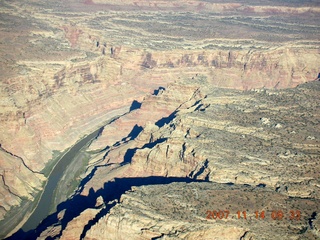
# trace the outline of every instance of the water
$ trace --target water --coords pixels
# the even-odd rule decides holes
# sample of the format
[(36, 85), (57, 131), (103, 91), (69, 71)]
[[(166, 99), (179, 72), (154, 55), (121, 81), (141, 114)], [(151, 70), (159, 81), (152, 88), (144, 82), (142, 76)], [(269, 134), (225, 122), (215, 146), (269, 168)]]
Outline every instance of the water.
[(40, 199), (36, 208), (25, 224), (23, 225), (22, 230), (26, 232), (36, 228), (42, 220), (46, 218), (50, 213), (51, 204), (54, 197), (54, 193), (57, 185), (64, 174), (64, 171), (69, 164), (74, 160), (76, 155), (81, 149), (83, 147), (87, 144), (98, 135), (101, 130), (102, 129), (98, 129), (81, 140), (72, 147), (63, 155), (59, 161), (54, 167), (51, 173), (48, 178), (48, 180), (42, 195)]

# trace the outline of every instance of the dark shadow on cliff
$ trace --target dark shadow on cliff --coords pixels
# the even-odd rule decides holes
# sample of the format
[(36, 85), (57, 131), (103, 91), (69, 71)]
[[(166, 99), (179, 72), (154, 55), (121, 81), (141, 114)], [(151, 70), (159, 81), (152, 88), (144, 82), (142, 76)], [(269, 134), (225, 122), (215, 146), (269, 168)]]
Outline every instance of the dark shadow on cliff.
[(136, 124), (128, 135), (128, 137), (126, 137), (131, 139), (129, 140), (133, 140), (134, 139), (142, 132), (143, 128), (144, 127), (139, 126)]
[(154, 124), (157, 125), (159, 128), (172, 121), (176, 116), (177, 111), (175, 111), (168, 116), (169, 117), (164, 117), (159, 120)]
[(106, 204), (105, 208), (102, 208), (100, 212), (96, 216), (93, 220), (89, 221), (87, 225), (85, 226), (80, 239), (83, 238), (88, 230), (99, 221), (99, 219), (106, 215), (109, 211), (116, 203), (111, 201), (115, 200), (119, 202), (121, 195), (125, 193), (126, 191), (130, 190), (132, 186), (158, 185), (161, 184), (169, 184), (175, 182), (183, 182), (187, 183), (194, 182), (205, 182), (202, 180), (196, 180), (185, 177), (169, 177), (149, 176), (151, 177), (123, 178), (115, 178), (114, 181), (105, 183), (103, 188), (98, 190), (96, 193), (96, 196), (102, 196)]
[(18, 231), (11, 236), (7, 238), (3, 239), (6, 240), (31, 240), (36, 239), (35, 234), (36, 234), (35, 231), (37, 230), (31, 230), (27, 232), (25, 232), (21, 229), (18, 230)]
[[(195, 170), (190, 173), (189, 176), (190, 178), (197, 179), (197, 177), (199, 177), (205, 170), (206, 169), (208, 168), (208, 163), (209, 163), (208, 159), (206, 159), (201, 168), (196, 172), (195, 171)], [(205, 178), (208, 179), (208, 176)]]
[(165, 90), (165, 88), (160, 86), (158, 89), (154, 90), (154, 91), (153, 95), (157, 95), (161, 92)]
[[(98, 168), (107, 166), (112, 164), (105, 164), (103, 165), (95, 166), (92, 170), (90, 174), (85, 177), (81, 182), (78, 189), (70, 199), (58, 205), (57, 212), (49, 216), (38, 226), (36, 230), (32, 230), (27, 233), (20, 229), (10, 240), (23, 240), (36, 239), (39, 233), (43, 232), (48, 227), (56, 223), (60, 223), (62, 229), (57, 237), (61, 237), (62, 232), (70, 221), (77, 216), (87, 208), (95, 208), (96, 198), (101, 195), (106, 203), (113, 200), (118, 200), (123, 193), (131, 188), (131, 186), (137, 186), (153, 184), (166, 184), (172, 182), (190, 182), (198, 180), (187, 178), (171, 178), (159, 177), (137, 178), (120, 179), (113, 182), (109, 182), (105, 183), (104, 188), (97, 191), (96, 194), (91, 188), (88, 196), (84, 196), (80, 195), (86, 185), (95, 174)], [(151, 149), (157, 145), (167, 140), (167, 138), (161, 138), (149, 143), (147, 143), (140, 148), (128, 149), (124, 156), (124, 161), (120, 165), (130, 164), (135, 153), (139, 149), (147, 148)], [(109, 205), (107, 204), (96, 217), (88, 224), (89, 228), (96, 222), (95, 219), (105, 215), (113, 205)], [(65, 210), (64, 217), (60, 222), (58, 219), (58, 213), (63, 210)], [(135, 139), (134, 132), (139, 133), (140, 129), (137, 125), (137, 130), (132, 129), (131, 134)]]
[[(104, 187), (95, 192), (91, 187), (88, 196), (84, 196), (79, 194), (75, 195), (70, 199), (58, 205), (57, 211), (49, 216), (34, 230), (25, 232), (21, 229), (12, 236), (6, 239), (9, 240), (35, 240), (44, 230), (53, 225), (61, 225), (61, 230), (59, 234), (53, 238), (48, 236), (45, 240), (55, 239), (62, 236), (62, 232), (70, 221), (81, 214), (85, 209), (92, 208), (96, 208), (96, 200), (99, 196), (103, 197), (105, 205), (95, 217), (85, 226), (81, 236), (83, 237), (90, 228), (99, 221), (100, 218), (106, 215), (113, 206), (119, 201), (122, 194), (131, 189), (132, 186), (154, 185), (159, 184), (169, 184), (175, 182), (184, 182), (188, 183), (193, 182), (203, 182), (203, 180), (197, 180), (186, 177), (162, 177), (152, 176), (148, 177), (126, 178), (115, 178), (114, 181), (104, 183)], [(58, 213), (64, 210), (65, 211), (62, 219), (58, 220)]]
[[(114, 118), (106, 125), (101, 128), (99, 133), (95, 139), (95, 140), (98, 139), (103, 132), (104, 128), (108, 125), (109, 125), (117, 120), (123, 116), (129, 113), (134, 110), (139, 109), (141, 109), (140, 108), (142, 104), (139, 102), (135, 100), (134, 100), (131, 105), (129, 110), (130, 111), (120, 116)], [(143, 129), (144, 128), (137, 126), (139, 125), (135, 125), (131, 133), (127, 136), (132, 138), (130, 140), (134, 139)], [(108, 150), (110, 147), (111, 146), (107, 146), (103, 149), (99, 150), (101, 152)], [(123, 141), (127, 138), (125, 138), (120, 141), (117, 142), (113, 145), (115, 146), (119, 145), (121, 141)]]
[(167, 140), (167, 138), (160, 138), (162, 139), (157, 139), (156, 141), (149, 143), (148, 143), (144, 145), (140, 148), (128, 149), (125, 154), (124, 156), (124, 160), (122, 164), (120, 165), (124, 165), (130, 163), (131, 163), (132, 159), (132, 158), (138, 149), (142, 149), (147, 148), (151, 149), (152, 148), (158, 144), (159, 144)]
[(134, 110), (139, 109), (141, 107), (141, 103), (135, 100), (134, 100), (131, 105), (129, 110), (130, 112)]
[[(53, 237), (47, 237), (44, 239), (48, 240), (52, 239), (56, 239), (56, 237), (61, 237), (62, 232), (66, 227), (68, 223), (75, 217), (79, 216), (81, 212), (82, 212), (87, 208), (94, 208), (96, 201), (96, 193), (91, 188), (88, 196), (83, 196), (78, 194), (74, 196), (66, 201), (58, 205), (56, 213), (50, 215), (41, 222), (36, 229), (25, 232), (21, 229), (13, 235), (6, 240), (36, 240), (40, 235), (43, 231), (54, 224), (60, 224), (62, 228), (58, 236)], [(63, 219), (59, 220), (58, 217), (58, 213), (63, 210), (65, 210), (64, 214)]]
[[(90, 173), (83, 179), (82, 179), (78, 189), (76, 190), (75, 195), (82, 192), (84, 187), (90, 180), (94, 175), (98, 168), (108, 166), (113, 164), (102, 164), (104, 165), (100, 165), (94, 166)], [(130, 140), (132, 140), (136, 138), (140, 133), (143, 129), (143, 128), (137, 125), (136, 124), (126, 138), (130, 138)], [(124, 158), (124, 163), (125, 163), (127, 159), (130, 163), (136, 149), (135, 150), (131, 149), (130, 148), (127, 152), (125, 157)], [(106, 158), (109, 152), (108, 150), (103, 157), (104, 160)], [(110, 149), (110, 147), (107, 147), (107, 149)], [(115, 143), (114, 147), (116, 145)]]

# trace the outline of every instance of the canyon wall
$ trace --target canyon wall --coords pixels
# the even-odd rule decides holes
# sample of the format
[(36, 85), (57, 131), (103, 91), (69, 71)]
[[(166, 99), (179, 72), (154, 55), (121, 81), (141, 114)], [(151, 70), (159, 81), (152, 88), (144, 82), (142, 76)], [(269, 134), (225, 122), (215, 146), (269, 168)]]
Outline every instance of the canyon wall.
[[(283, 236), (316, 239), (318, 235), (318, 222), (315, 218), (319, 204), (318, 175), (319, 137), (317, 109), (320, 103), (317, 97), (320, 89), (319, 81), (303, 84), (293, 89), (279, 90), (261, 89), (246, 91), (224, 89), (207, 86), (199, 87), (189, 80), (183, 84), (175, 84), (146, 99), (140, 108), (120, 118), (104, 128), (103, 132), (89, 148), (89, 152), (95, 151), (91, 159), (87, 174), (78, 190), (79, 195), (72, 200), (85, 205), (83, 211), (75, 212), (63, 215), (64, 209), (55, 213), (71, 220), (66, 226), (58, 224), (41, 227), (46, 229), (38, 239), (43, 239), (47, 236), (58, 236), (62, 239), (74, 238), (93, 239), (123, 239), (129, 235), (134, 239), (150, 239), (156, 237), (179, 239), (194, 239), (200, 236), (205, 238), (215, 234), (218, 238), (238, 239), (245, 236), (249, 239), (253, 237), (265, 239)], [(208, 210), (230, 210), (229, 220), (214, 221), (214, 227), (206, 218)], [(165, 104), (176, 109), (171, 114), (159, 119), (156, 115), (145, 114), (152, 112), (165, 114), (161, 107)], [(248, 221), (241, 221), (244, 217), (238, 217), (238, 211), (248, 211)], [(255, 216), (255, 211), (266, 213), (264, 221)], [(277, 215), (272, 215), (273, 211), (284, 213), (286, 218), (277, 219)], [(291, 211), (294, 211), (294, 219), (300, 214), (299, 221), (290, 220)], [(173, 99), (181, 99), (179, 107)], [(115, 132), (122, 133), (111, 139), (107, 136), (115, 136)], [(179, 185), (169, 185), (175, 182), (184, 182)], [(179, 93), (184, 93), (185, 99), (180, 98)], [(140, 118), (138, 125), (132, 120)], [(189, 182), (201, 182), (193, 185)], [(203, 189), (210, 182), (210, 187)], [(91, 202), (83, 203), (84, 199)]]
[[(288, 178), (278, 179), (278, 169), (268, 170), (268, 177), (262, 177), (262, 173), (247, 172), (241, 168), (234, 169), (234, 165), (211, 166), (210, 157), (229, 159), (224, 149), (216, 153), (196, 152), (198, 146), (207, 144), (210, 149), (214, 140), (203, 139), (190, 145), (188, 138), (204, 134), (201, 125), (214, 131), (214, 136), (223, 141), (226, 136), (221, 136), (215, 131), (226, 130), (232, 139), (249, 133), (260, 141), (262, 145), (270, 145), (269, 141), (277, 142), (278, 135), (290, 140), (273, 151), (284, 158), (297, 155), (292, 149), (308, 149), (306, 154), (313, 160), (318, 145), (312, 126), (296, 139), (286, 132), (273, 132), (272, 124), (283, 127), (288, 120), (283, 116), (274, 123), (275, 113), (263, 116), (248, 128), (238, 123), (233, 126), (229, 118), (237, 118), (238, 111), (232, 112), (229, 107), (253, 112), (251, 117), (256, 119), (257, 107), (246, 106), (246, 101), (256, 101), (253, 97), (243, 97), (254, 89), (276, 89), (281, 92), (272, 94), (281, 100), (282, 89), (295, 87), (303, 83), (316, 80), (319, 76), (319, 7), (312, 2), (286, 4), (273, 1), (274, 7), (251, 1), (246, 3), (194, 1), (159, 2), (133, 1), (122, 1), (115, 4), (110, 1), (1, 1), (0, 57), (0, 176), (0, 220), (4, 226), (16, 216), (12, 214), (30, 203), (34, 204), (42, 190), (53, 166), (65, 151), (86, 135), (103, 126), (111, 119), (122, 116), (107, 126), (99, 138), (87, 149), (91, 154), (101, 151), (90, 159), (87, 171), (80, 176), (82, 180), (94, 173), (92, 179), (77, 190), (81, 196), (88, 196), (91, 190), (98, 191), (107, 182), (117, 177), (166, 176), (185, 177), (213, 181), (230, 181), (240, 183), (257, 184), (262, 183), (274, 188), (284, 189), (290, 185), (289, 196), (317, 197), (313, 178), (305, 177), (293, 182)], [(247, 149), (238, 154), (244, 158), (235, 160), (239, 163), (258, 160), (268, 165), (273, 157), (266, 152), (264, 156), (244, 156)], [(273, 112), (293, 105), (302, 116), (306, 110), (295, 104), (301, 100), (296, 98), (294, 103), (289, 99)], [(191, 116), (206, 106), (212, 106), (214, 102), (221, 111), (211, 109), (204, 118)], [(225, 95), (218, 99), (210, 96), (210, 91), (216, 92), (203, 86), (220, 87)], [(284, 112), (294, 117), (296, 123), (303, 121), (294, 112)], [(226, 115), (225, 119), (206, 120), (215, 118), (217, 114)], [(221, 175), (211, 174), (213, 169), (220, 169)], [(262, 109), (266, 106), (258, 101), (256, 105)], [(309, 145), (301, 145), (300, 140), (307, 140)], [(305, 99), (307, 95), (292, 94)], [(268, 99), (265, 104), (277, 104)], [(310, 187), (305, 187), (305, 182), (312, 183)], [(228, 92), (225, 88), (240, 90)], [(174, 126), (167, 125), (175, 119)], [(294, 146), (287, 151), (287, 144)], [(318, 96), (312, 92), (314, 100)], [(304, 103), (313, 106), (311, 102)]]

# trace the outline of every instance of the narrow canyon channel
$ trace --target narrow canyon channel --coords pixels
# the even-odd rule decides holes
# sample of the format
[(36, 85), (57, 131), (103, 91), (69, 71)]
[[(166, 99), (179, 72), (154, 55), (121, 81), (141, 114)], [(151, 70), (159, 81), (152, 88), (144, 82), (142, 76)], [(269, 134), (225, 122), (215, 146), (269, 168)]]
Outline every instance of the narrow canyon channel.
[(57, 185), (62, 178), (65, 173), (65, 170), (69, 164), (73, 161), (77, 159), (76, 156), (78, 152), (95, 138), (96, 138), (102, 129), (100, 128), (85, 137), (73, 146), (65, 153), (62, 156), (49, 175), (47, 183), (45, 187), (38, 203), (35, 209), (29, 218), (25, 223), (21, 229), (26, 232), (30, 230), (35, 229), (41, 221), (47, 217), (50, 213), (51, 206), (52, 201), (55, 197), (54, 195)]

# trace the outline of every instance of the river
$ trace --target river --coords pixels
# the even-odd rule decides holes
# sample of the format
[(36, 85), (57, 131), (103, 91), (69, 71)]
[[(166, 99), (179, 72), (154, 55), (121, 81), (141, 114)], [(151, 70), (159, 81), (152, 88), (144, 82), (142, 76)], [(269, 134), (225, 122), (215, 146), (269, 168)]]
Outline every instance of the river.
[(35, 229), (43, 219), (44, 219), (50, 214), (51, 204), (54, 197), (54, 193), (58, 183), (63, 176), (64, 175), (64, 171), (70, 163), (75, 157), (78, 152), (92, 140), (97, 137), (97, 136), (101, 130), (101, 128), (88, 135), (81, 140), (73, 146), (62, 156), (58, 162), (54, 167), (50, 174), (46, 185), (38, 203), (35, 209), (31, 215), (28, 219), (23, 225), (22, 230), (26, 232), (30, 230)]

